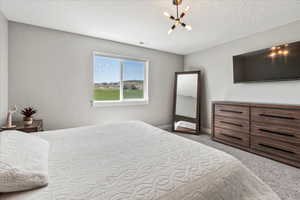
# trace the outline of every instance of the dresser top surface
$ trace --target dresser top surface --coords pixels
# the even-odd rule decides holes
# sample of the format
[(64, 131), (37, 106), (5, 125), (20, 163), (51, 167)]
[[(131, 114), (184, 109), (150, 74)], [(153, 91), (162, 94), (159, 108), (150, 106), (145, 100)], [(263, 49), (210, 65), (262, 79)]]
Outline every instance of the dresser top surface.
[[(289, 109), (300, 110), (300, 104), (280, 104), (265, 103), (247, 102), (229, 101), (214, 101), (211, 103), (216, 104), (224, 105), (241, 106), (253, 107), (268, 108), (272, 108), (285, 109)], [(300, 103), (300, 101), (298, 102)]]

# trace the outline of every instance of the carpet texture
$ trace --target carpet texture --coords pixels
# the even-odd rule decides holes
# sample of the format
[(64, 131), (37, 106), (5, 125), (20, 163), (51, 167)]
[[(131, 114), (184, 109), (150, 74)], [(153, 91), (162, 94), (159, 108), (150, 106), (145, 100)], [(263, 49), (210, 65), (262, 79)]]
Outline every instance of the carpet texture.
[(250, 153), (219, 143), (215, 142), (211, 140), (209, 135), (203, 134), (199, 136), (194, 135), (175, 133), (178, 135), (198, 142), (215, 148), (228, 153), (240, 160), (241, 162), (251, 170), (266, 183), (284, 200), (300, 200), (300, 169), (283, 164), (254, 154)]

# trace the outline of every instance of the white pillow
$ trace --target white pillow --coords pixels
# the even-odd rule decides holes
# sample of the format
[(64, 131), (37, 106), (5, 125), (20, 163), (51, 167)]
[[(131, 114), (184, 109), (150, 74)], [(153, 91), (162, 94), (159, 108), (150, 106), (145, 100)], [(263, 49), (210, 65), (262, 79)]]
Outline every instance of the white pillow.
[(48, 184), (48, 159), (49, 143), (45, 140), (33, 135), (17, 131), (5, 131), (0, 133), (0, 193), (20, 191), (27, 190), (44, 186)]

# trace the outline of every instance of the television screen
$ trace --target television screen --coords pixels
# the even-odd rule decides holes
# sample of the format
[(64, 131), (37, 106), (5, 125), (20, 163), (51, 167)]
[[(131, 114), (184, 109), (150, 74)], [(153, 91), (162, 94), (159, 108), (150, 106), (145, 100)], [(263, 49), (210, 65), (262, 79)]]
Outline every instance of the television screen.
[(300, 79), (300, 42), (294, 42), (296, 43), (285, 44), (266, 49), (235, 56), (233, 58), (234, 83), (248, 82), (271, 81), (278, 81)]

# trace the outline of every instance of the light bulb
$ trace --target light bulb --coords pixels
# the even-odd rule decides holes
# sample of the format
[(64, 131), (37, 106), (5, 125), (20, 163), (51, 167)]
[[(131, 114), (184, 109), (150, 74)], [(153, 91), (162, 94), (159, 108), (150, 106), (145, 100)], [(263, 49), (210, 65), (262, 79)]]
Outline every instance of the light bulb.
[(283, 51), (284, 56), (285, 55), (288, 55), (290, 53), (288, 52), (290, 51), (287, 50)]
[(190, 25), (186, 25), (185, 27), (188, 31), (192, 30), (192, 27)]
[(274, 52), (269, 55), (271, 57), (275, 57), (276, 55), (276, 53)]
[(187, 12), (190, 8), (190, 6), (188, 6), (185, 8), (185, 12)]
[(163, 13), (163, 14), (168, 17), (170, 17), (170, 14), (166, 12)]
[(283, 51), (279, 50), (278, 53), (279, 55), (283, 54)]
[(270, 49), (272, 50), (276, 50), (276, 47), (275, 46)]
[(170, 29), (168, 32), (169, 36), (172, 32), (176, 27), (175, 23)]

